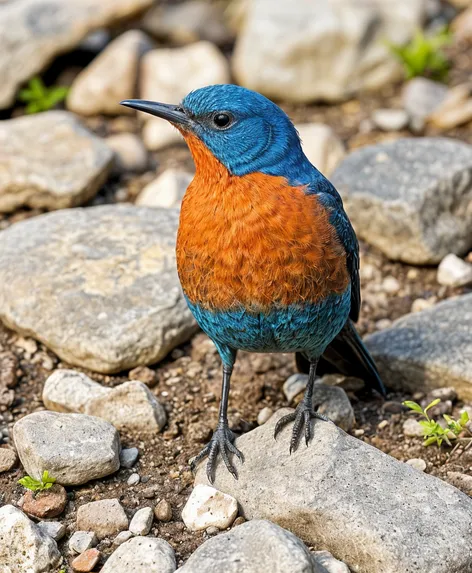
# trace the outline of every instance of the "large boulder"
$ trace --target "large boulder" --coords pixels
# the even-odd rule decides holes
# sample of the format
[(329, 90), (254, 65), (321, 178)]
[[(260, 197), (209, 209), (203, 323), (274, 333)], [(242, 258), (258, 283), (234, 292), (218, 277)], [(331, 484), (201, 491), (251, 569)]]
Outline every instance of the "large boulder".
[(106, 206), (66, 210), (40, 216), (14, 225), (0, 233), (0, 317), (9, 327), (35, 336), (65, 360), (73, 364), (101, 372), (114, 372), (144, 364), (157, 362), (176, 346), (188, 339), (195, 330), (196, 326), (184, 299), (177, 276), (175, 257), (175, 240), (178, 222), (178, 210), (141, 208), (128, 206)]
[(73, 114), (61, 111), (51, 111), (0, 122), (0, 212), (8, 212), (24, 205), (37, 208), (59, 209), (83, 204), (95, 195), (105, 181), (110, 171), (114, 152), (101, 140), (84, 127)]
[(2, 80), (0, 87), (0, 109), (8, 107), (13, 104), (16, 92), (19, 86), (46, 67), (56, 56), (73, 48), (92, 31), (105, 27), (120, 19), (132, 16), (153, 4), (151, 0), (80, 0), (17, 0), (9, 2), (0, 2), (0, 19), (2, 31), (0, 35), (0, 76)]
[(387, 41), (400, 44), (408, 41), (422, 22), (425, 6), (424, 0), (396, 0), (390, 3), (383, 0), (372, 0), (365, 2), (354, 0), (307, 0), (295, 3), (291, 0), (250, 0), (243, 30), (237, 40), (233, 61), (233, 69), (238, 83), (274, 98), (302, 102), (320, 99), (330, 101), (342, 99), (361, 89), (375, 89), (401, 76), (401, 67), (387, 47)]
[(385, 253), (389, 258), (412, 264), (427, 264), (438, 263), (448, 253), (462, 254), (472, 247), (472, 210), (470, 206), (472, 199), (472, 145), (451, 139), (437, 138), (407, 138), (366, 147), (355, 151), (345, 158), (332, 175), (331, 180), (341, 194), (348, 214), (359, 236)]
[(366, 338), (366, 344), (376, 361), (382, 376), (389, 387), (414, 392), (443, 387), (454, 387), (461, 399), (472, 401), (472, 339), (471, 335), (472, 315), (472, 294), (467, 294), (438, 304), (428, 309), (405, 316), (394, 322), (391, 327), (375, 333)]
[[(426, 573), (466, 573), (472, 570), (472, 546), (470, 542), (472, 523), (472, 500), (460, 491), (440, 480), (417, 470), (348, 435), (330, 422), (315, 421), (313, 441), (306, 448), (304, 444), (290, 454), (289, 447), (292, 425), (285, 427), (274, 441), (274, 424), (288, 410), (280, 410), (265, 424), (237, 439), (236, 444), (246, 458), (241, 466), (237, 461), (238, 481), (227, 471), (222, 460), (218, 462), (214, 487), (236, 498), (245, 517), (249, 519), (268, 519), (291, 531), (310, 545), (326, 549), (357, 573)], [(196, 476), (196, 483), (208, 483), (203, 461)]]

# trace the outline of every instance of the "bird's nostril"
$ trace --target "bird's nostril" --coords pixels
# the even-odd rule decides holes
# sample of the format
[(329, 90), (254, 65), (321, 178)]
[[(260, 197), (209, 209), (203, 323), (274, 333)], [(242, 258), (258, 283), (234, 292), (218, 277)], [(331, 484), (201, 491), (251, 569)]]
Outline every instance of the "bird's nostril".
[(182, 107), (178, 106), (176, 106), (175, 111), (180, 112), (182, 112), (183, 114), (184, 110)]

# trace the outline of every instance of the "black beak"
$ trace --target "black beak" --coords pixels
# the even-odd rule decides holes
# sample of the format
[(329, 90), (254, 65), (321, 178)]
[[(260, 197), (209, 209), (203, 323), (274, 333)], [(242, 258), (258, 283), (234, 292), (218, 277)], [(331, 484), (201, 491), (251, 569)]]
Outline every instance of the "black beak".
[(152, 115), (166, 120), (172, 123), (190, 127), (191, 122), (180, 105), (174, 105), (148, 101), (144, 100), (132, 99), (130, 100), (125, 100), (120, 102), (121, 105), (135, 109), (142, 112), (148, 113)]

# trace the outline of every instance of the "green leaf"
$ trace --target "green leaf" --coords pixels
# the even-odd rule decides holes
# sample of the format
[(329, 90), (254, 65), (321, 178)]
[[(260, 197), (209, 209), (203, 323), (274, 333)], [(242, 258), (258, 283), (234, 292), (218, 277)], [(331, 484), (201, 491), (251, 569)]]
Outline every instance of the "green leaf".
[[(424, 446), (428, 446), (438, 442), (438, 438), (436, 437), (430, 437), (424, 441), (423, 444)], [(439, 443), (438, 445), (440, 445)]]
[(429, 404), (425, 407), (424, 411), (425, 413), (430, 409), (439, 404), (442, 401), (438, 398), (434, 400)]
[(56, 478), (49, 476), (49, 473), (46, 469), (43, 473), (42, 478), (42, 480), (41, 480), (43, 484), (48, 484), (52, 485), (56, 482)]
[(423, 410), (421, 406), (415, 402), (413, 401), (404, 401), (403, 404), (406, 407), (416, 412), (423, 414)]
[(460, 420), (459, 421), (462, 426), (465, 426), (469, 420), (469, 415), (467, 411), (462, 411), (464, 412), (461, 412)]
[(19, 482), (18, 483), (22, 485), (27, 489), (31, 490), (32, 491), (38, 491), (41, 487), (41, 482), (30, 477), (30, 476), (26, 476), (17, 481)]

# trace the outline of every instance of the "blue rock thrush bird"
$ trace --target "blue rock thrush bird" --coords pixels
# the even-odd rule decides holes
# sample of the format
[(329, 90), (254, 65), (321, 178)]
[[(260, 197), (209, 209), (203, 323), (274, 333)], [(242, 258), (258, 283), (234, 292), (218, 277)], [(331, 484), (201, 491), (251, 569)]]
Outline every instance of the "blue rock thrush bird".
[(275, 436), (288, 422), (294, 422), (290, 450), (295, 450), (304, 434), (307, 445), (312, 437), (312, 419), (328, 420), (313, 407), (313, 387), (317, 370), (331, 369), (363, 378), (367, 385), (385, 395), (385, 390), (375, 365), (352, 323), (358, 320), (360, 305), (359, 256), (357, 239), (336, 189), (309, 161), (303, 152), (297, 131), (286, 114), (265, 96), (234, 85), (214, 85), (191, 92), (177, 105), (127, 99), (122, 104), (167, 120), (182, 133), (194, 158), (196, 173), (183, 198), (177, 242), (177, 265), (183, 292), (196, 321), (215, 344), (223, 362), (223, 381), (218, 425), (210, 442), (194, 460), (194, 465), (208, 455), (207, 474), (212, 482), (217, 456), (221, 455), (229, 471), (237, 477), (231, 454), (244, 459), (234, 444), (235, 437), (228, 424), (227, 412), (231, 375), (238, 351), (296, 353), (298, 368), (310, 370), (305, 395), (294, 412), (280, 419), (275, 428)]

